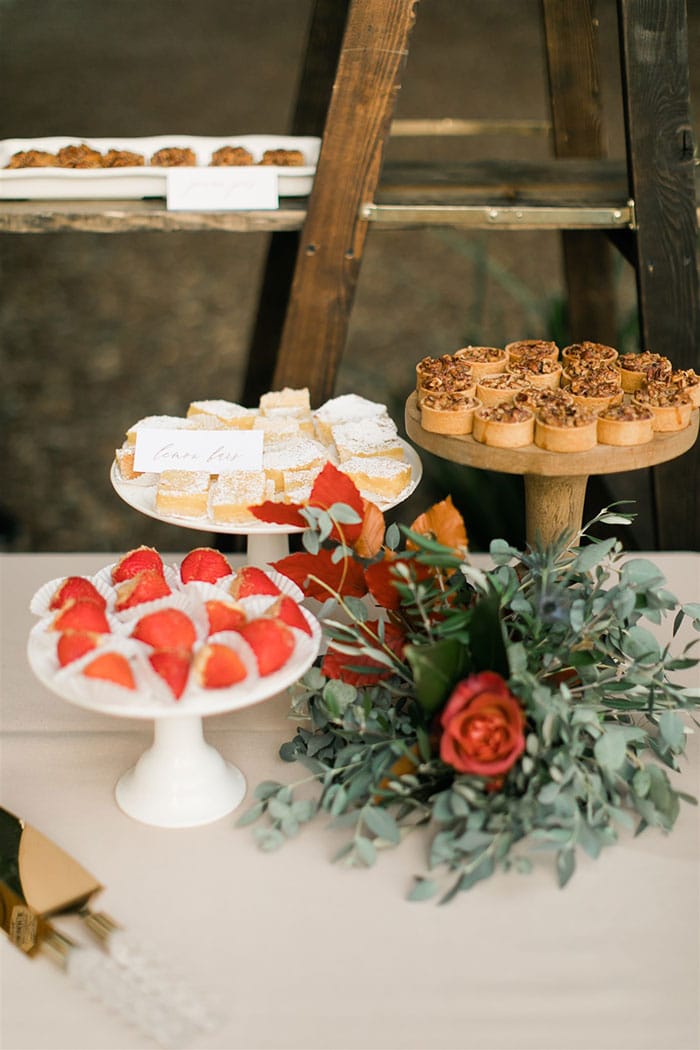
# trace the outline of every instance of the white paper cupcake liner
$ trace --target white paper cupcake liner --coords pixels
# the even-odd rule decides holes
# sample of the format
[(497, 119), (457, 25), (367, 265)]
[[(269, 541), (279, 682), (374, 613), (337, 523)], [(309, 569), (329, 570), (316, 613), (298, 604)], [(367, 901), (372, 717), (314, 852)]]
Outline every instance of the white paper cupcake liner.
[[(59, 610), (50, 610), (49, 606), (56, 592), (68, 576), (61, 576), (45, 583), (35, 593), (30, 602), (30, 611), (35, 615), (42, 617), (56, 614)], [(114, 602), (113, 595), (113, 589), (101, 579), (94, 576), (81, 576), (93, 584), (102, 597), (106, 599), (108, 611)], [(69, 576), (76, 576), (81, 574), (69, 574)]]

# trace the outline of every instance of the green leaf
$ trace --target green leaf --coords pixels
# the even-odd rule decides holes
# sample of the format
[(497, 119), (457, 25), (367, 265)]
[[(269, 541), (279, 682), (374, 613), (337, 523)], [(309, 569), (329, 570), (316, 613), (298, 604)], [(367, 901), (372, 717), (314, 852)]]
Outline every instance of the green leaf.
[(674, 711), (666, 710), (660, 716), (658, 720), (659, 729), (664, 742), (669, 749), (675, 753), (680, 753), (684, 750), (685, 744), (685, 734), (683, 721)]
[(508, 563), (515, 557), (519, 557), (520, 553), (517, 549), (511, 546), (504, 539), (495, 539), (491, 541), (489, 548), (489, 554), (496, 565), (503, 565)]
[(248, 809), (236, 822), (236, 827), (245, 827), (255, 822), (261, 816), (264, 811), (264, 805), (262, 802), (258, 802)]
[(633, 585), (647, 587), (653, 583), (661, 583), (666, 581), (660, 569), (650, 561), (646, 559), (637, 558), (633, 558), (624, 562), (621, 571), (621, 581), (623, 585)]
[(617, 541), (614, 537), (604, 541), (592, 543), (579, 549), (572, 569), (577, 572), (588, 572), (599, 563), (608, 555), (615, 545)]
[(594, 744), (594, 755), (600, 765), (609, 770), (616, 771), (624, 764), (626, 752), (626, 741), (622, 734), (615, 732), (613, 728), (607, 728)]
[(281, 783), (274, 781), (264, 781), (257, 785), (254, 791), (254, 798), (261, 800), (265, 800), (276, 794), (282, 786)]
[(337, 522), (341, 524), (356, 524), (361, 522), (361, 518), (357, 511), (346, 504), (340, 503), (333, 503), (328, 511), (329, 515)]
[(393, 816), (384, 809), (377, 807), (365, 807), (362, 812), (362, 818), (365, 825), (374, 835), (395, 845), (399, 844), (401, 840), (401, 836), (399, 827)]
[(474, 671), (491, 670), (505, 678), (509, 676), (509, 667), (499, 598), (497, 594), (493, 593), (479, 598), (473, 608), (469, 631), (472, 663)]
[(556, 861), (559, 887), (562, 888), (567, 884), (574, 872), (575, 868), (575, 854), (573, 848), (558, 851)]
[(358, 857), (365, 866), (370, 867), (376, 862), (376, 849), (371, 840), (364, 836), (356, 836), (354, 840), (355, 851)]
[(437, 883), (431, 879), (423, 877), (415, 877), (414, 885), (407, 896), (407, 900), (415, 902), (418, 901), (424, 901), (431, 898), (437, 893), (438, 887)]
[(444, 639), (435, 643), (405, 646), (404, 654), (412, 670), (416, 688), (417, 699), (426, 712), (431, 713), (437, 710), (446, 701), (455, 685), (468, 670), (468, 653), (464, 645), (456, 639)]

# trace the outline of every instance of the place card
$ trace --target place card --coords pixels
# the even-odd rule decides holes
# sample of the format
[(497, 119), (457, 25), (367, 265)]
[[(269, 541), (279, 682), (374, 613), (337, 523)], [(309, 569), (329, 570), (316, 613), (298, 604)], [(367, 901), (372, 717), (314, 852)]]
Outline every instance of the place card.
[(271, 168), (250, 165), (239, 167), (214, 166), (194, 168), (169, 168), (166, 174), (166, 203), (169, 210), (203, 211), (244, 210), (266, 210), (279, 208), (278, 173)]
[(161, 472), (166, 470), (207, 471), (212, 474), (227, 473), (241, 470), (261, 471), (263, 455), (263, 431), (222, 430), (208, 431), (192, 431), (164, 428), (160, 429), (147, 429), (137, 432), (134, 459), (134, 469), (139, 472)]

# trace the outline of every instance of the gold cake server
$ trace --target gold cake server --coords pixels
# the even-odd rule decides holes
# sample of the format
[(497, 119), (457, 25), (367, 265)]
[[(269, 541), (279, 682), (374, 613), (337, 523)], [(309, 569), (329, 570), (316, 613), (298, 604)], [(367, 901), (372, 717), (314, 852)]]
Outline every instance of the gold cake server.
[[(198, 1032), (210, 1031), (217, 1026), (214, 1012), (189, 984), (169, 973), (168, 968), (149, 951), (134, 942), (109, 915), (91, 910), (90, 901), (104, 888), (100, 882), (64, 850), (30, 825), (0, 806), (0, 924), (14, 945), (31, 957), (41, 950), (89, 992), (164, 1046), (185, 1046)], [(75, 914), (100, 945), (99, 949), (79, 942), (59, 931), (51, 920)]]

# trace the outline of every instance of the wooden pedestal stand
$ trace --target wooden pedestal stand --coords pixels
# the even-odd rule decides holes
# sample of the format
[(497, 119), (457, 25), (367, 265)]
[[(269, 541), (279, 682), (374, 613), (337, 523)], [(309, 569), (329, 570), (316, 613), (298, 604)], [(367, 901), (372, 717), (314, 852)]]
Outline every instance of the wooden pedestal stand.
[(690, 425), (681, 431), (656, 434), (652, 441), (642, 445), (627, 447), (599, 445), (588, 451), (579, 453), (551, 453), (533, 445), (512, 449), (499, 449), (475, 441), (471, 435), (457, 436), (436, 434), (422, 428), (415, 392), (406, 400), (405, 423), (408, 436), (420, 447), (449, 461), (477, 468), (523, 476), (525, 489), (526, 537), (528, 544), (551, 542), (564, 531), (578, 532), (581, 528), (587, 480), (589, 476), (622, 472), (652, 466), (678, 457), (692, 447), (698, 434), (700, 411), (693, 411)]

